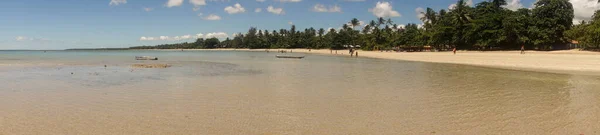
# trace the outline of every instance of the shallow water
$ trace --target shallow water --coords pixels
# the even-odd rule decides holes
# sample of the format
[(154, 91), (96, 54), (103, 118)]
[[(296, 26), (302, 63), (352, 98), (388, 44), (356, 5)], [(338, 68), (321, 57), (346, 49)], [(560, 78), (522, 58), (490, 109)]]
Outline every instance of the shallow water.
[[(363, 58), (354, 58), (306, 54), (306, 59), (275, 59), (276, 53), (255, 52), (167, 51), (52, 51), (47, 53), (27, 51), (0, 51), (0, 134), (600, 134), (600, 77), (576, 75), (517, 71), (447, 64), (422, 63)], [(161, 60), (141, 63), (166, 63), (174, 66), (166, 69), (131, 69), (128, 65), (141, 62), (132, 59), (139, 55), (157, 56)]]

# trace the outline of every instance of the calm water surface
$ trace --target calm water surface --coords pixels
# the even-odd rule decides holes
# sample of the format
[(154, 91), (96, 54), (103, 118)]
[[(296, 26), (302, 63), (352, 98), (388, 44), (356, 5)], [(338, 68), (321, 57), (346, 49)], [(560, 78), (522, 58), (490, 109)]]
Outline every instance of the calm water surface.
[[(457, 65), (397, 61), (377, 59), (311, 55), (301, 60), (275, 58), (276, 53), (255, 52), (167, 51), (50, 51), (45, 53), (38, 51), (0, 51), (0, 134), (562, 134), (600, 134), (600, 77), (516, 71)], [(174, 65), (166, 69), (133, 69), (128, 66), (134, 63), (164, 63)], [(147, 55), (159, 57), (159, 61), (133, 61), (134, 56)]]

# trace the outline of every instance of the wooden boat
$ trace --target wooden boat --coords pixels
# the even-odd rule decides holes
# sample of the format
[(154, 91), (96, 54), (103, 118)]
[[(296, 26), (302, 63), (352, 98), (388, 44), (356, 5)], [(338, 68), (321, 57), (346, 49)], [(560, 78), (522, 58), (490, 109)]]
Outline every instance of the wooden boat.
[(301, 59), (305, 57), (306, 56), (290, 56), (278, 55), (275, 57), (280, 58), (288, 58), (297, 59)]
[(145, 56), (136, 56), (135, 59), (138, 60), (158, 60), (158, 58), (157, 57)]

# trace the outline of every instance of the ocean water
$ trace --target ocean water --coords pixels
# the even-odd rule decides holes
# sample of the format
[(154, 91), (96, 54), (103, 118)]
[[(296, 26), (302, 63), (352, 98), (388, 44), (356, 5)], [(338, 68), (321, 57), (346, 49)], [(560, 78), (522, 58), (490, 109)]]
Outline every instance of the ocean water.
[[(0, 51), (0, 134), (600, 134), (600, 77), (592, 76), (518, 71), (448, 64), (441, 64), (294, 53), (291, 55), (306, 56), (306, 59), (276, 59), (277, 53), (220, 51), (49, 51)], [(136, 63), (154, 63), (169, 64), (173, 67), (162, 69), (137, 69), (129, 66)], [(135, 61), (133, 56), (157, 56), (159, 61)]]

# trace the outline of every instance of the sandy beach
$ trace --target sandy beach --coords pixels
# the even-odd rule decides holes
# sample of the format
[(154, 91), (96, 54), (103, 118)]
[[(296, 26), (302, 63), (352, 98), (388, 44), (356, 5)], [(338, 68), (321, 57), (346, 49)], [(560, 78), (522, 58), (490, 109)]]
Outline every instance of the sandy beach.
[[(475, 51), (458, 51), (456, 55), (451, 52), (391, 52), (369, 51), (359, 51), (359, 57), (379, 58), (384, 59), (439, 63), (458, 64), (499, 68), (519, 70), (547, 72), (560, 73), (585, 74), (600, 74), (600, 53), (575, 50), (551, 51), (526, 51), (525, 54), (520, 54), (520, 51), (489, 51), (485, 52)], [(289, 52), (298, 53), (307, 53), (328, 55), (342, 55), (346, 57), (350, 57), (348, 50), (337, 50), (337, 54), (335, 50), (331, 51), (327, 49), (314, 50), (302, 49), (285, 49)], [(228, 51), (265, 51), (265, 49), (217, 49), (215, 50)], [(270, 52), (276, 52), (284, 49), (270, 49)]]

